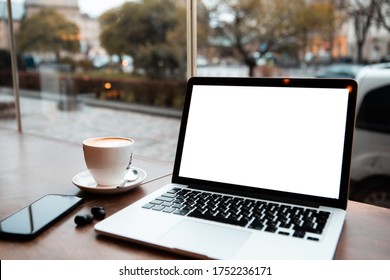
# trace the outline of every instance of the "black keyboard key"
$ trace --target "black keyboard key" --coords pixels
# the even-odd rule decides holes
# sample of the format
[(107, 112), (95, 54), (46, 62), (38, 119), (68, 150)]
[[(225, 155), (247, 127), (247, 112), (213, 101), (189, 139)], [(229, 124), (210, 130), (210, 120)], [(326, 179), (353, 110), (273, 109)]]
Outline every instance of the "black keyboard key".
[(319, 238), (313, 237), (309, 237), (311, 236), (307, 237), (308, 240), (317, 241), (319, 241)]
[(328, 218), (330, 214), (330, 212), (325, 211), (321, 211), (318, 213), (319, 217), (321, 217)]
[(208, 212), (207, 210), (205, 214), (207, 215), (214, 216), (216, 216), (218, 214), (222, 214), (225, 212), (221, 212), (217, 210), (212, 210), (210, 211), (209, 209)]
[(317, 223), (321, 223), (325, 224), (328, 219), (330, 215), (330, 212), (320, 211), (317, 216)]
[(288, 232), (280, 231), (277, 233), (281, 235), (286, 235), (286, 236), (290, 235)]
[(310, 232), (312, 233), (321, 234), (323, 230), (323, 228), (322, 226), (310, 227), (306, 225), (305, 227), (305, 225), (299, 226), (295, 225), (293, 229), (296, 231)]
[(230, 213), (220, 212), (218, 212), (215, 216), (223, 219), (227, 218), (231, 220), (238, 220), (239, 218), (240, 217), (235, 217), (230, 215)]
[(292, 207), (288, 205), (282, 205), (280, 208), (282, 209), (280, 210), (287, 211), (291, 210)]
[(305, 210), (303, 208), (299, 207), (293, 207), (292, 209), (293, 213), (301, 213)]
[(230, 219), (234, 219), (238, 220), (241, 216), (241, 215), (233, 213), (232, 212), (229, 216)]
[(274, 233), (275, 232), (277, 231), (277, 227), (275, 226), (267, 226), (265, 229), (265, 231)]
[(249, 226), (249, 228), (255, 229), (258, 230), (262, 230), (264, 227), (263, 221), (258, 220), (254, 220)]
[(291, 227), (291, 223), (285, 222), (281, 222), (279, 225), (279, 227), (283, 228), (287, 228), (287, 229)]
[(307, 232), (296, 230), (293, 235), (295, 237), (300, 238), (304, 238), (304, 237), (306, 233)]
[(317, 224), (317, 226), (315, 228), (315, 233), (320, 234), (322, 233), (325, 226), (325, 224)]
[(171, 207), (176, 208), (182, 208), (183, 206), (183, 205), (178, 203), (174, 203)]
[(182, 197), (180, 195), (179, 197), (176, 197), (172, 200), (176, 203), (182, 203), (186, 200)]
[(188, 214), (189, 211), (184, 209), (177, 209), (172, 213), (174, 214), (181, 215), (185, 216), (184, 215)]
[(294, 215), (296, 216), (292, 216), (290, 222), (295, 225), (298, 226), (300, 226), (301, 222), (302, 222), (300, 218), (301, 217)]

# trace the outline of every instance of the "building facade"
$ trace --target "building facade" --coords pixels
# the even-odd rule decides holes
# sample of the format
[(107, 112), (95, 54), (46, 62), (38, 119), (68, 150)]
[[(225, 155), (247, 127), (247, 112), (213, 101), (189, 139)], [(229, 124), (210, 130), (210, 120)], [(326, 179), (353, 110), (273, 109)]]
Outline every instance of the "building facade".
[(80, 30), (80, 43), (81, 47), (80, 51), (82, 55), (86, 58), (93, 58), (97, 54), (104, 52), (104, 51), (100, 46), (99, 36), (100, 32), (100, 28), (98, 20), (80, 12), (78, 0), (54, 0), (56, 1), (48, 0), (25, 0), (25, 16), (28, 17), (38, 12), (42, 9), (52, 9), (63, 15), (70, 21), (74, 22), (79, 26)]
[[(5, 2), (0, 2), (0, 50), (5, 50), (9, 49), (8, 27), (7, 22), (8, 22), (8, 18), (7, 3)], [(13, 3), (11, 7), (12, 12), (13, 14), (14, 26), (14, 30), (18, 30), (20, 23), (20, 22), (24, 15), (24, 8), (23, 4), (19, 3)]]

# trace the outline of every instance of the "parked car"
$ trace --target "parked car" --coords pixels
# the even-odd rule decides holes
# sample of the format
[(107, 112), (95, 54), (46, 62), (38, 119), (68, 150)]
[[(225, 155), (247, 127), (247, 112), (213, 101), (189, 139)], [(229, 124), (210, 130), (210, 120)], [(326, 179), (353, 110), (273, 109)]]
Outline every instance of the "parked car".
[(370, 65), (371, 68), (380, 68), (384, 69), (386, 68), (390, 68), (390, 62), (382, 62), (384, 63), (379, 63)]
[(319, 71), (316, 75), (317, 78), (352, 78), (352, 79), (356, 78), (356, 77), (359, 72), (364, 66), (360, 64), (339, 63), (337, 64), (333, 64)]
[(368, 66), (362, 68), (356, 78), (358, 82), (358, 91), (356, 123), (356, 130), (355, 130), (351, 172), (351, 185), (350, 198), (354, 200), (385, 207), (390, 208), (390, 68), (384, 67), (385, 64)]

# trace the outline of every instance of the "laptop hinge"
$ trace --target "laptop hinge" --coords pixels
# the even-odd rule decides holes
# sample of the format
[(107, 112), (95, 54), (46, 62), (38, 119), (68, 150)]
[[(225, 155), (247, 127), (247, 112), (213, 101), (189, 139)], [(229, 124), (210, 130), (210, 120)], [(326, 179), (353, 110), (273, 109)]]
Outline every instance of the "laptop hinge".
[(224, 189), (222, 193), (221, 190), (217, 188), (201, 186), (199, 185), (188, 185), (188, 188), (205, 191), (215, 192), (224, 195), (226, 194), (239, 196), (246, 197), (250, 199), (252, 198), (257, 199), (267, 200), (282, 203), (298, 205), (315, 208), (319, 208), (321, 204), (312, 202), (304, 201), (298, 199), (294, 199), (283, 197), (278, 197), (270, 195), (266, 195), (250, 192), (225, 189)]

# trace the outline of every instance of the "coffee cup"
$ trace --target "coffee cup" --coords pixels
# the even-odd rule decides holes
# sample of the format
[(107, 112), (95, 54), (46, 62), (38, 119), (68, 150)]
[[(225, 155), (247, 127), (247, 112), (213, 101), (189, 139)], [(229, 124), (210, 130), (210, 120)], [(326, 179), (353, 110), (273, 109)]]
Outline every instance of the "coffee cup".
[(90, 173), (98, 185), (103, 186), (108, 186), (117, 185), (123, 182), (126, 174), (129, 170), (132, 162), (134, 140), (129, 138), (121, 137), (97, 137), (95, 138), (90, 138), (86, 139), (82, 142), (85, 162)]

